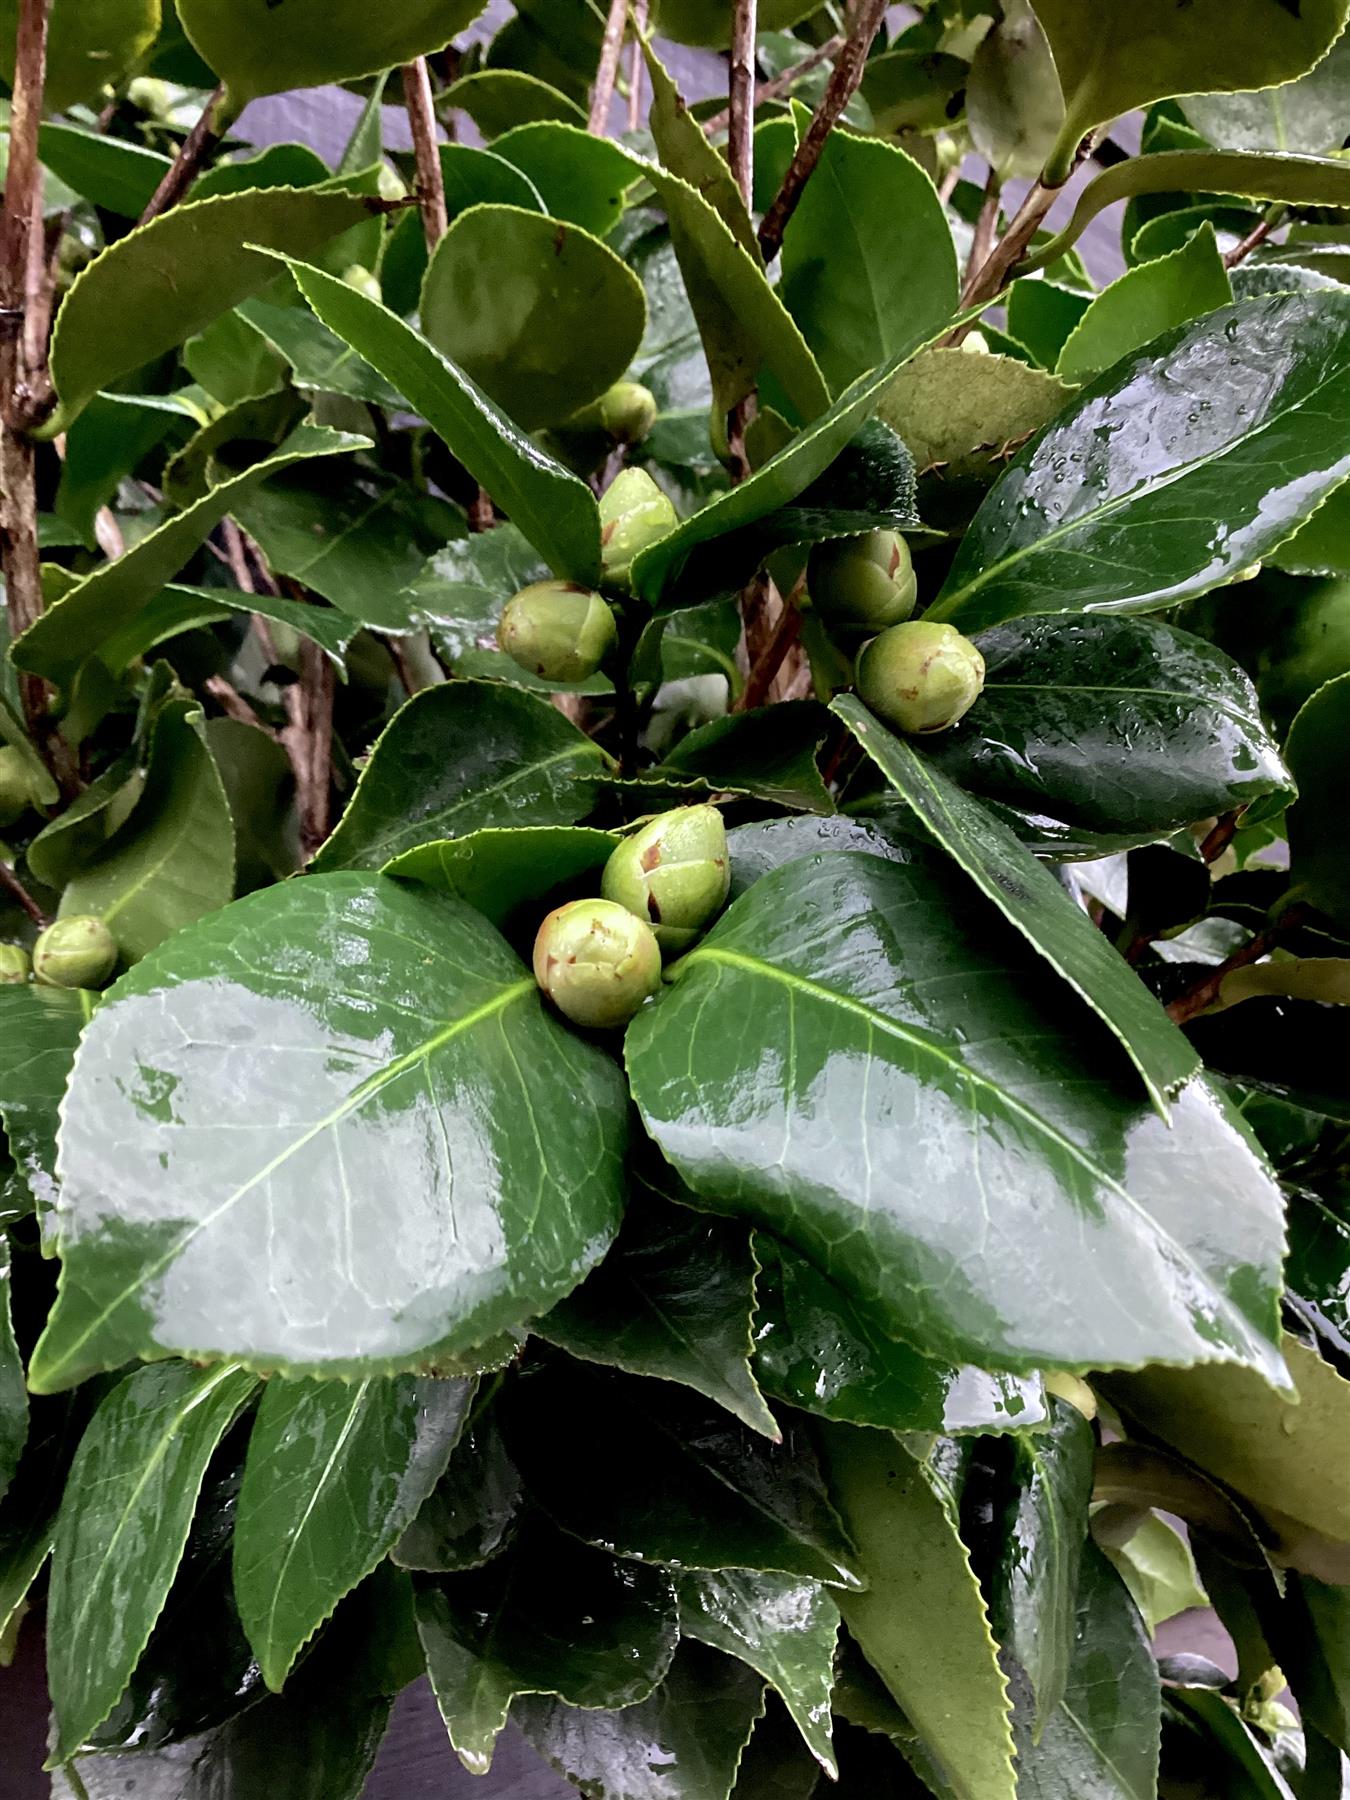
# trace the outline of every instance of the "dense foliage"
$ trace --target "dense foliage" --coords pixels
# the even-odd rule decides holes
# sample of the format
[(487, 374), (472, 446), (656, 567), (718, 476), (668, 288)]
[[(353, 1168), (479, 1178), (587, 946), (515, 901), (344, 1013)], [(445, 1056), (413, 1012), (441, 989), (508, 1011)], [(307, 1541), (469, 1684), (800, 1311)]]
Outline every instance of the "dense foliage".
[[(1155, 1795), (1341, 1800), (1350, 1793), (1350, 866), (1346, 845), (1350, 647), (1350, 49), (1340, 0), (934, 0), (886, 26), (880, 0), (653, 0), (650, 20), (585, 0), (525, 0), (493, 36), (465, 0), (1, 0), (8, 173), (0, 256), (4, 653), (0, 677), (0, 1661), (45, 1613), (54, 1793), (94, 1800), (356, 1800), (401, 1689), (426, 1671), (463, 1765), (484, 1772), (508, 1716), (580, 1791), (599, 1800), (1148, 1800)], [(360, 98), (342, 160), (233, 135), (250, 100), (328, 82)], [(1161, 1625), (1207, 1597), (1234, 1640), (1238, 1673), (1154, 1647)], [(700, 46), (721, 91), (687, 107), (662, 58)], [(1116, 278), (1093, 281), (1079, 240), (1122, 202)], [(405, 106), (415, 151), (382, 140)]]

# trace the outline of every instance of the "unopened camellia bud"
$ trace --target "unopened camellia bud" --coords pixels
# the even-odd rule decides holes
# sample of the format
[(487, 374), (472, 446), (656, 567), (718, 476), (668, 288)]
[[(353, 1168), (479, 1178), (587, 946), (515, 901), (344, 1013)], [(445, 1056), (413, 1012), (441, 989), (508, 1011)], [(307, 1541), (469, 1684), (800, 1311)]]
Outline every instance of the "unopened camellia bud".
[(32, 772), (28, 760), (18, 748), (0, 745), (0, 828), (13, 824), (31, 807), (33, 800)]
[(809, 559), (808, 584), (812, 600), (826, 625), (840, 636), (869, 636), (910, 618), (917, 598), (917, 584), (907, 543), (894, 531), (880, 529), (855, 537), (833, 540), (816, 546)]
[(599, 593), (575, 583), (553, 579), (528, 586), (513, 597), (504, 610), (498, 628), (498, 645), (520, 666), (551, 682), (580, 682), (595, 675), (617, 640), (617, 628), (611, 608)]
[(908, 734), (927, 734), (949, 729), (963, 717), (981, 693), (985, 676), (985, 661), (976, 646), (948, 624), (920, 620), (901, 623), (882, 633), (865, 648), (858, 662), (857, 691), (867, 706), (882, 719)]
[(600, 421), (605, 431), (619, 443), (627, 445), (638, 444), (650, 434), (658, 414), (657, 401), (651, 391), (640, 383), (632, 381), (618, 381), (604, 394), (598, 404)]
[(100, 989), (108, 983), (117, 965), (119, 952), (116, 942), (103, 920), (93, 915), (74, 915), (57, 920), (39, 935), (33, 951), (33, 973), (40, 984), (65, 988)]
[(678, 808), (651, 821), (619, 845), (609, 859), (602, 877), (602, 895), (650, 923), (665, 954), (677, 954), (688, 946), (725, 905), (729, 887), (729, 864), (725, 828), (719, 811), (709, 804)]
[(533, 955), (534, 974), (540, 988), (572, 1023), (591, 1029), (611, 1029), (625, 1025), (660, 985), (662, 961), (660, 948), (650, 927), (622, 906), (607, 900), (581, 899), (558, 908), (546, 917), (537, 934)]
[(31, 968), (29, 956), (21, 946), (4, 943), (0, 945), (0, 986), (25, 984), (30, 980)]
[(345, 285), (367, 298), (378, 302), (382, 301), (382, 289), (379, 280), (371, 270), (360, 264), (352, 264), (344, 270), (342, 278)]
[(599, 501), (604, 579), (614, 587), (627, 588), (633, 561), (640, 552), (673, 530), (678, 522), (678, 516), (670, 499), (645, 470), (625, 469), (618, 474)]

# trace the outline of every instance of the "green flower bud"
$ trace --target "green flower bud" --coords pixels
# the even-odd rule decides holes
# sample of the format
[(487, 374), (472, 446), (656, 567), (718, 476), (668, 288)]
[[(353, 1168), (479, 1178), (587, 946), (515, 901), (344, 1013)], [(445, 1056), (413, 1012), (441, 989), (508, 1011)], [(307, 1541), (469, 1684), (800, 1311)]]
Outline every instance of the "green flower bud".
[(611, 855), (602, 875), (602, 895), (650, 923), (665, 954), (677, 954), (689, 945), (726, 903), (730, 876), (725, 828), (719, 811), (709, 804), (676, 809), (655, 819), (620, 844)]
[(959, 721), (979, 697), (985, 678), (985, 662), (975, 645), (948, 624), (918, 620), (895, 625), (868, 644), (858, 661), (857, 691), (867, 706), (882, 719), (906, 733), (923, 734), (946, 730)]
[(606, 432), (619, 443), (629, 445), (637, 444), (649, 435), (656, 421), (658, 410), (657, 401), (649, 389), (634, 381), (620, 381), (611, 386), (598, 403), (600, 422)]
[(876, 530), (859, 537), (839, 539), (816, 545), (810, 556), (808, 580), (810, 595), (826, 626), (844, 638), (867, 637), (910, 618), (917, 599), (917, 583), (906, 541), (894, 531)]
[(22, 985), (29, 981), (31, 973), (31, 966), (28, 954), (21, 946), (0, 942), (0, 985)]
[(32, 770), (29, 760), (21, 750), (13, 746), (0, 746), (0, 828), (14, 824), (33, 804), (33, 787)]
[(553, 682), (579, 682), (594, 676), (617, 640), (617, 627), (609, 605), (599, 593), (575, 583), (553, 580), (533, 584), (516, 594), (504, 609), (498, 628), (498, 645), (521, 667)]
[(606, 1029), (624, 1026), (661, 984), (661, 952), (651, 928), (623, 907), (605, 900), (581, 899), (558, 908), (544, 919), (534, 944), (533, 963), (537, 984), (569, 1020), (588, 1029)]
[(100, 918), (90, 915), (75, 915), (57, 920), (38, 936), (33, 953), (34, 976), (40, 984), (66, 988), (100, 989), (108, 983), (117, 965), (119, 954), (117, 944), (108, 928)]
[(609, 584), (624, 589), (628, 587), (632, 562), (641, 551), (673, 530), (678, 523), (678, 516), (670, 499), (645, 470), (625, 469), (619, 473), (601, 498), (599, 503), (604, 577)]
[(352, 264), (343, 271), (342, 279), (345, 285), (367, 298), (382, 303), (382, 289), (378, 278), (367, 268), (359, 264)]

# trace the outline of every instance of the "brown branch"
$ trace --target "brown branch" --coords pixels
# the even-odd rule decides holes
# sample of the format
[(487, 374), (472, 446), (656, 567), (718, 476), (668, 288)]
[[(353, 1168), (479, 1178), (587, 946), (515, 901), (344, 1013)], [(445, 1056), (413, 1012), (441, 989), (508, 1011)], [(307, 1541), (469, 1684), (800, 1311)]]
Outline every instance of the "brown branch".
[(636, 0), (633, 9), (636, 31), (631, 54), (628, 103), (628, 131), (633, 132), (639, 130), (642, 120), (642, 109), (645, 73), (645, 67), (640, 36), (646, 30), (649, 9), (648, 0)]
[(770, 576), (761, 569), (741, 592), (740, 607), (744, 630), (745, 652), (748, 668), (747, 684), (754, 681), (756, 672), (768, 657), (772, 641), (781, 620), (783, 603)]
[(433, 94), (427, 60), (421, 56), (403, 67), (402, 76), (405, 105), (414, 147), (418, 201), (422, 216), (428, 250), (433, 252), (448, 230), (448, 212)]
[(756, 93), (755, 51), (757, 28), (757, 0), (733, 0), (733, 17), (729, 80), (729, 127), (728, 157), (732, 175), (747, 206), (751, 204), (753, 184), (753, 136)]
[[(756, 105), (760, 105), (788, 94), (801, 78), (835, 56), (843, 46), (846, 40), (843, 34), (837, 34), (811, 51), (798, 62), (775, 77), (757, 84)], [(703, 130), (712, 137), (729, 128), (731, 117), (729, 108), (701, 121)]]
[(405, 691), (411, 697), (420, 691), (423, 686), (412, 663), (400, 641), (392, 635), (385, 635), (382, 640), (393, 664), (399, 680)]
[(225, 92), (223, 83), (210, 96), (198, 120), (181, 144), (172, 164), (160, 183), (140, 219), (142, 225), (166, 212), (183, 198), (204, 163), (220, 140), (221, 133), (218, 126), (218, 114)]
[(0, 860), (0, 885), (40, 929), (44, 929), (50, 921), (19, 879), (12, 867)]
[(764, 704), (781, 667), (799, 638), (802, 625), (802, 616), (798, 607), (789, 600), (782, 604), (780, 613), (772, 634), (752, 667), (742, 693), (731, 708), (731, 712), (747, 712)]
[(1278, 222), (1284, 209), (1280, 209), (1261, 219), (1253, 229), (1232, 249), (1224, 254), (1222, 259), (1225, 269), (1231, 270), (1243, 262), (1250, 253), (1266, 241)]
[(257, 709), (223, 676), (213, 675), (206, 678), (202, 684), (203, 690), (216, 702), (227, 717), (261, 730), (275, 739), (278, 735), (274, 728), (260, 716)]
[(1166, 1011), (1175, 1024), (1182, 1025), (1199, 1015), (1218, 1000), (1224, 979), (1228, 974), (1263, 959), (1293, 930), (1304, 923), (1311, 916), (1310, 909), (1302, 905), (1296, 905), (1285, 912), (1271, 925), (1253, 937), (1224, 961), (1206, 972), (1205, 976), (1169, 1004)]
[(286, 690), (289, 707), (293, 697), (292, 722), (281, 734), (296, 776), (301, 848), (306, 861), (315, 854), (329, 835), (333, 757), (332, 748), (335, 672), (329, 657), (309, 639), (302, 639), (299, 658), (299, 681)]
[(1000, 292), (1062, 190), (1058, 187), (1049, 187), (1034, 183), (1003, 237), (978, 267), (973, 269), (966, 282), (961, 298), (961, 306), (967, 307), (992, 299)]
[(784, 233), (824, 149), (826, 141), (861, 82), (866, 60), (887, 8), (887, 0), (859, 0), (853, 20), (830, 77), (823, 98), (794, 155), (780, 189), (760, 225), (759, 242), (765, 265), (771, 263), (780, 249)]
[(1236, 833), (1241, 809), (1235, 809), (1219, 817), (1202, 842), (1200, 849), (1202, 858), (1207, 865), (1212, 864), (1222, 855), (1231, 843)]
[(971, 246), (965, 273), (965, 280), (968, 284), (988, 260), (996, 242), (1002, 182), (998, 173), (991, 165), (985, 186), (983, 203), (973, 231)]
[(628, 0), (612, 0), (603, 36), (596, 78), (593, 88), (588, 123), (590, 134), (603, 136), (607, 133), (611, 105), (617, 81), (621, 50), (627, 22)]

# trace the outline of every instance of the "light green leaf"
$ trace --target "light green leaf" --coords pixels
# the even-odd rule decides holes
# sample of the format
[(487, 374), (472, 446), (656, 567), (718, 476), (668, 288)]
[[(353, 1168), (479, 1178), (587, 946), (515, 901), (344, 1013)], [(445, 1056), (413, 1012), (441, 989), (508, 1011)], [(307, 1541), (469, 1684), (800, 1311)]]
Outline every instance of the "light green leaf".
[(465, 1422), (474, 1389), (473, 1382), (406, 1376), (353, 1383), (269, 1381), (250, 1438), (234, 1531), (234, 1588), (242, 1621), (268, 1686), (279, 1692), (301, 1650), (341, 1601), (389, 1553), (441, 1476)]
[[(577, 226), (601, 239), (611, 230), (623, 212), (625, 192), (635, 180), (629, 156), (608, 138), (592, 135), (580, 126), (564, 121), (542, 120), (516, 127), (496, 139), (491, 153), (521, 172), (533, 190), (541, 211)], [(481, 194), (480, 200), (511, 200), (521, 203), (515, 196)]]
[(710, 140), (701, 124), (694, 118), (648, 38), (642, 38), (641, 47), (652, 90), (648, 124), (663, 167), (701, 193), (712, 204), (739, 244), (758, 261), (759, 253), (753, 220), (723, 152)]
[(171, 581), (213, 529), (261, 482), (293, 464), (321, 456), (345, 455), (366, 446), (367, 439), (312, 426), (302, 426), (271, 456), (209, 490), (203, 498), (165, 522), (115, 560), (103, 564), (75, 585), (10, 647), (14, 663), (68, 686), (82, 663), (108, 639), (134, 623), (144, 605)]
[(55, 1207), (57, 1192), (56, 1164), (58, 1113), (81, 1032), (89, 1017), (91, 998), (77, 992), (34, 985), (0, 987), (0, 1118), (16, 1168), (30, 1191), (40, 1213)]
[(1054, 376), (1004, 355), (972, 355), (957, 349), (928, 349), (913, 358), (897, 372), (880, 399), (876, 413), (906, 442), (920, 473), (937, 472), (944, 481), (982, 478), (988, 481), (1012, 452), (1064, 407), (1070, 397), (1068, 388)]
[[(29, 1373), (34, 1391), (54, 1391), (136, 1354), (232, 1355), (259, 1367), (340, 1376), (431, 1370), (556, 1302), (601, 1258), (619, 1224), (626, 1095), (609, 1057), (565, 1030), (545, 1011), (532, 978), (489, 924), (453, 898), (375, 876), (352, 874), (306, 879), (259, 892), (174, 937), (127, 975), (99, 1008), (76, 1067), (61, 1147), (63, 1284)], [(549, 1119), (547, 1133), (519, 1129), (528, 1118)]]
[(843, 695), (831, 707), (938, 844), (953, 857), (981, 891), (1102, 1020), (1137, 1067), (1161, 1116), (1169, 1117), (1168, 1103), (1200, 1069), (1200, 1057), (1104, 936), (1048, 870), (1007, 828), (909, 743), (877, 721), (853, 695)]
[(1350, 721), (1350, 673), (1324, 683), (1301, 708), (1291, 728), (1285, 751), (1301, 797), (1288, 813), (1288, 835), (1292, 871), (1297, 894), (1343, 924), (1350, 921), (1350, 846), (1345, 833), (1342, 789), (1346, 731)]
[(98, 394), (72, 424), (67, 434), (66, 453), (55, 504), (57, 515), (77, 530), (86, 546), (94, 547), (94, 520), (99, 508), (111, 501), (119, 484), (174, 428), (190, 430), (201, 423), (201, 416), (186, 399), (165, 396), (112, 394)]
[(858, 1543), (868, 1585), (863, 1593), (842, 1593), (837, 1597), (846, 1624), (931, 1753), (939, 1760), (958, 1800), (1015, 1800), (1008, 1695), (980, 1589), (956, 1526), (953, 1507), (934, 1474), (889, 1435), (832, 1424), (821, 1431), (831, 1488)]
[(108, 1716), (138, 1660), (166, 1598), (186, 1542), (194, 1506), (210, 1456), (256, 1386), (255, 1378), (231, 1363), (205, 1370), (175, 1361), (142, 1368), (122, 1381), (100, 1405), (76, 1453), (56, 1527), (49, 1604), (50, 1628), (48, 1674), (56, 1723), (53, 1763), (67, 1760)]
[(1222, 95), (1194, 95), (1182, 101), (1182, 109), (1190, 123), (1212, 143), (1224, 149), (1294, 151), (1321, 155), (1342, 149), (1350, 107), (1350, 38), (1343, 33), (1319, 63), (1298, 79), (1285, 85)]
[(585, 126), (586, 114), (575, 102), (539, 78), (513, 69), (480, 69), (451, 83), (442, 96), (443, 105), (467, 112), (488, 142), (525, 123), (555, 120)]
[(1133, 1087), (1108, 1036), (1085, 1032), (1083, 1010), (949, 861), (916, 846), (906, 863), (828, 851), (782, 867), (755, 883), (676, 967), (676, 980), (629, 1027), (625, 1048), (632, 1089), (649, 1132), (710, 1209), (753, 1219), (807, 1255), (886, 1331), (936, 1358), (1019, 1371), (1231, 1358), (1281, 1379), (1275, 1315), (1283, 1230), (1276, 1188), (1250, 1140), (1203, 1083), (1192, 1081), (1176, 1101), (1170, 1130)]
[[(45, 104), (53, 111), (65, 111), (78, 102), (94, 100), (107, 85), (119, 86), (152, 45), (160, 28), (161, 0), (53, 0), (50, 11), (46, 68)], [(0, 0), (0, 73), (11, 86), (14, 82), (20, 0)]]
[[(83, 127), (56, 121), (45, 121), (39, 129), (39, 152), (43, 165), (84, 198), (101, 208), (131, 219), (138, 219), (172, 165), (171, 159), (143, 145), (115, 138)], [(14, 11), (13, 6), (0, 7), (0, 18), (5, 10)]]
[(314, 861), (314, 869), (382, 868), (404, 851), (448, 837), (462, 837), (485, 828), (510, 825), (524, 813), (536, 824), (569, 824), (589, 812), (609, 761), (602, 750), (540, 697), (499, 684), (458, 681), (422, 691), (400, 710), (374, 747), (345, 815)]
[(1059, 357), (1058, 372), (1065, 381), (1084, 382), (1167, 330), (1232, 302), (1231, 284), (1217, 245), (1213, 225), (1206, 221), (1180, 250), (1129, 270), (1093, 301), (1068, 339)]
[(1003, 0), (1001, 12), (979, 43), (972, 58), (966, 93), (967, 118), (973, 146), (1003, 180), (1036, 177), (1040, 172), (1062, 126), (1065, 108), (1059, 78), (1045, 33), (1029, 0)]
[(1173, 1525), (1155, 1513), (1144, 1513), (1123, 1544), (1103, 1543), (1103, 1551), (1128, 1588), (1152, 1636), (1162, 1624), (1183, 1612), (1208, 1605), (1208, 1599), (1201, 1585), (1189, 1544)]
[(399, 410), (406, 408), (406, 400), (377, 372), (303, 306), (282, 306), (256, 298), (243, 302), (236, 312), (290, 365), (296, 387), (327, 393), (341, 394), (371, 404)]

